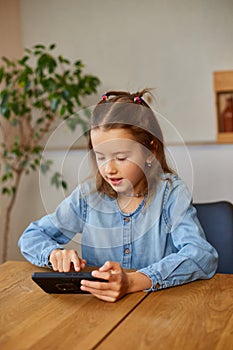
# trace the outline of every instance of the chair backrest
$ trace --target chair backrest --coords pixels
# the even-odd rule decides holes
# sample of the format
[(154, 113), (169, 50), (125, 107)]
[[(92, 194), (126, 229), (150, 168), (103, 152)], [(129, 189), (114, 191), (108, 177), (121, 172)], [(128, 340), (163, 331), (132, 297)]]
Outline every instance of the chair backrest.
[(197, 210), (197, 215), (200, 222), (204, 230), (207, 240), (214, 246), (217, 251), (219, 255), (219, 262), (217, 272), (220, 273), (233, 273), (233, 204), (229, 202), (225, 201), (218, 201), (220, 202), (204, 203), (193, 203)]

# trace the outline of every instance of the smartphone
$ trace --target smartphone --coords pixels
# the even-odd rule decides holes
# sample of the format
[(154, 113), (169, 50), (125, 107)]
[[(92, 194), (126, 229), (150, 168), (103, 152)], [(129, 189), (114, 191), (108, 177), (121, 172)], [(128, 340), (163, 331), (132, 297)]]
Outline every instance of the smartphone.
[(99, 281), (103, 282), (107, 282), (106, 280), (93, 277), (90, 272), (34, 272), (32, 275), (32, 280), (42, 289), (47, 293), (58, 294), (88, 294), (89, 292), (83, 291), (80, 289), (81, 283), (80, 285), (81, 280)]

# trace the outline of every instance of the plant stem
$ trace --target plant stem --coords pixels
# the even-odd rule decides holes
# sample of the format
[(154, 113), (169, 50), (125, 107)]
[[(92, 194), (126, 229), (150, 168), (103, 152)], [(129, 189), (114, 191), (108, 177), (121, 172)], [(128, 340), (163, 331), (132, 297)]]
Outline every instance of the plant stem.
[(7, 259), (8, 248), (9, 236), (10, 222), (12, 210), (14, 206), (19, 185), (22, 173), (22, 171), (18, 171), (16, 174), (14, 186), (15, 190), (12, 195), (9, 203), (7, 207), (6, 208), (6, 212), (4, 225), (3, 234), (3, 245), (2, 258), (2, 262), (5, 262)]

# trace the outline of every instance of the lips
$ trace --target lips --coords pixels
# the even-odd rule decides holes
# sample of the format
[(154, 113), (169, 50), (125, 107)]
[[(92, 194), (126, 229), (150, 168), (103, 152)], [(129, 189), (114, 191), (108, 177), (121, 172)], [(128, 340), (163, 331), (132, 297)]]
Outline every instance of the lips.
[(109, 180), (113, 186), (117, 186), (120, 185), (121, 181), (122, 183), (123, 178), (108, 178), (108, 182)]

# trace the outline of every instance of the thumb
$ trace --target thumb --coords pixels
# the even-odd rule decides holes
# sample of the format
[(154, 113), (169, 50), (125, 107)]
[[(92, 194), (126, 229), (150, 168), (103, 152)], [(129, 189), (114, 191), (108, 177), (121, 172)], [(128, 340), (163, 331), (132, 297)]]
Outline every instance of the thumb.
[(109, 271), (112, 267), (112, 265), (110, 261), (107, 261), (103, 264), (105, 265), (102, 265), (99, 269), (99, 271), (103, 271), (104, 272)]
[(116, 262), (106, 261), (104, 265), (98, 270), (103, 271), (105, 272), (111, 270), (112, 273), (119, 273), (121, 271), (121, 267), (120, 263)]

